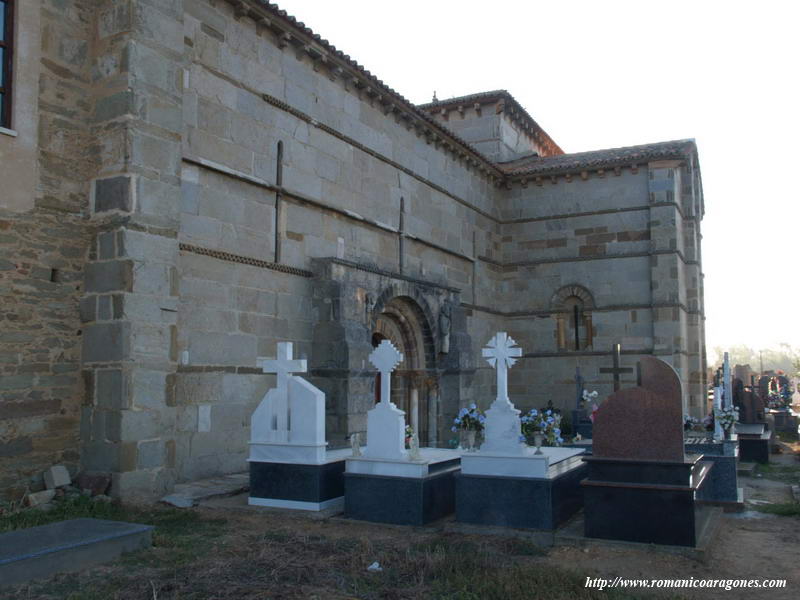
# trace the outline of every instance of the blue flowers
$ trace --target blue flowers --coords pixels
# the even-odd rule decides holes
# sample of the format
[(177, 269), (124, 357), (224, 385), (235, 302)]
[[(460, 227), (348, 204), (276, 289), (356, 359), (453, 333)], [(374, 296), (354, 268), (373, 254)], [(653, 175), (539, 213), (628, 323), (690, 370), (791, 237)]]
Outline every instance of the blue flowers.
[(557, 446), (563, 443), (560, 426), (561, 418), (561, 414), (556, 410), (550, 408), (539, 410), (534, 408), (520, 417), (522, 434), (521, 441), (531, 443), (535, 434), (541, 434), (543, 437), (542, 444), (546, 446)]
[(477, 407), (475, 403), (471, 403), (469, 408), (462, 407), (453, 421), (453, 425), (450, 430), (457, 433), (459, 430), (474, 431), (482, 431), (484, 427), (485, 417), (481, 411)]

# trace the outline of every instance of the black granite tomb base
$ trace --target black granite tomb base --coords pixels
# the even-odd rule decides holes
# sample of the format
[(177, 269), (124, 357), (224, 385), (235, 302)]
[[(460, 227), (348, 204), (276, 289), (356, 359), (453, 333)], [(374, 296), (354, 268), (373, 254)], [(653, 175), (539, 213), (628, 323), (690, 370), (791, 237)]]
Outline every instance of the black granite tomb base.
[(346, 461), (344, 459), (321, 464), (303, 464), (260, 462), (250, 462), (250, 504), (279, 507), (318, 510), (326, 508), (344, 495), (344, 481), (343, 476)]
[(739, 434), (739, 457), (742, 462), (754, 462), (762, 464), (769, 464), (769, 450), (770, 432), (768, 431), (761, 435), (755, 435)]
[(546, 530), (554, 530), (580, 510), (584, 502), (580, 482), (587, 474), (587, 467), (582, 465), (552, 479), (541, 479), (495, 476), (466, 475), (461, 473), (456, 476), (456, 520), (463, 523)]
[(692, 453), (703, 454), (703, 460), (714, 464), (703, 485), (696, 495), (696, 500), (723, 507), (727, 511), (743, 509), (742, 491), (738, 486), (737, 464), (739, 455), (738, 444), (736, 440), (718, 441), (693, 441), (687, 441), (685, 447), (687, 452)]
[(700, 455), (687, 458), (684, 462), (643, 461), (590, 457), (585, 459), (589, 466), (589, 477), (583, 481), (585, 532), (586, 537), (681, 546), (696, 546), (700, 535), (699, 527), (703, 506), (694, 502), (695, 494), (703, 485), (713, 464), (701, 460)]
[(423, 525), (451, 514), (455, 509), (455, 489), (454, 474), (459, 471), (460, 467), (452, 467), (423, 478), (401, 477), (345, 473), (345, 517), (374, 522), (404, 525)]

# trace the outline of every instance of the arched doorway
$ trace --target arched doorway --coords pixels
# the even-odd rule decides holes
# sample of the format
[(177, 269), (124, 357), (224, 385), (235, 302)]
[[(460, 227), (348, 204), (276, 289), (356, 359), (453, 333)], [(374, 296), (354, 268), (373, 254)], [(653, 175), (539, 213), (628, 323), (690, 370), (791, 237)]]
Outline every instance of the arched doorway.
[[(388, 339), (405, 357), (392, 375), (392, 402), (406, 413), (406, 422), (417, 432), (421, 445), (435, 445), (437, 441), (438, 409), (435, 370), (435, 351), (430, 323), (419, 305), (410, 297), (397, 296), (393, 298), (381, 307), (374, 317), (371, 337), (372, 347), (377, 347), (383, 339)], [(379, 400), (380, 381), (376, 379), (376, 394), (375, 401)]]

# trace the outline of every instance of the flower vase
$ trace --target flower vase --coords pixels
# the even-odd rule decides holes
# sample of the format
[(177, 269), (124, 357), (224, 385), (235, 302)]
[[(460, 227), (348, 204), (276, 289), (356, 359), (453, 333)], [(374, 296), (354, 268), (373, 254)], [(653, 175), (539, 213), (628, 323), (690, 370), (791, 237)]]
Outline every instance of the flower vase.
[(475, 451), (476, 431), (474, 430), (468, 430), (466, 435), (467, 441), (467, 451), (471, 452)]
[(534, 433), (534, 443), (536, 450), (534, 454), (538, 455), (543, 454), (541, 448), (543, 443), (544, 435), (539, 432)]

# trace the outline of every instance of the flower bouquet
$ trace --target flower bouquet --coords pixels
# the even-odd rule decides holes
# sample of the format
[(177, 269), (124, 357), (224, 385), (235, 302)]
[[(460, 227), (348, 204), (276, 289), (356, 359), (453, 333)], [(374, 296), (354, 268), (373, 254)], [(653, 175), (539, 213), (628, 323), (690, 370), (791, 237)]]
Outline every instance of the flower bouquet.
[[(559, 446), (564, 441), (561, 435), (560, 422), (561, 424), (561, 415), (550, 409), (538, 410), (534, 408), (521, 417), (522, 442), (524, 441), (529, 445)], [(537, 444), (536, 435), (541, 436), (541, 442)]]
[(410, 446), (411, 440), (414, 434), (414, 430), (413, 429), (410, 425), (406, 425), (405, 428), (405, 447), (407, 450)]
[(684, 431), (690, 431), (695, 425), (699, 423), (697, 419), (687, 414), (684, 414)]
[(715, 409), (714, 414), (715, 419), (719, 420), (722, 429), (727, 432), (731, 431), (737, 421), (738, 421), (739, 417), (738, 409), (735, 407), (725, 407), (727, 408)]
[(484, 430), (484, 424), (486, 419), (483, 413), (477, 407), (473, 402), (468, 408), (461, 408), (458, 414), (455, 418), (451, 431), (455, 433), (462, 431), (466, 432), (467, 436), (467, 450), (474, 450), (476, 434)]

